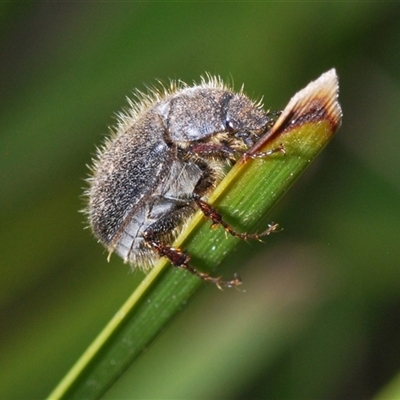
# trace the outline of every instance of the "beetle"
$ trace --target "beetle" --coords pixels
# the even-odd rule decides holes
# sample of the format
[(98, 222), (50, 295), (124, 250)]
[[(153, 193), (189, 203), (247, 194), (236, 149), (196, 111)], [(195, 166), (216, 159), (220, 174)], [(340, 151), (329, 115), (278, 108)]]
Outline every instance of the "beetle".
[[(137, 101), (129, 100), (129, 107), (118, 115), (118, 122), (112, 134), (99, 150), (91, 168), (92, 172), (86, 194), (88, 201), (86, 212), (94, 234), (110, 253), (115, 252), (128, 263), (145, 271), (151, 269), (158, 257), (166, 257), (176, 267), (185, 269), (202, 279), (216, 284), (219, 288), (238, 286), (242, 281), (235, 275), (232, 280), (225, 281), (202, 272), (190, 265), (190, 255), (179, 249), (172, 247), (172, 243), (196, 210), (200, 209), (213, 225), (220, 225), (231, 235), (244, 239), (257, 239), (275, 231), (277, 224), (271, 224), (263, 233), (237, 233), (207, 201), (207, 197), (225, 174), (226, 166), (230, 166), (259, 140), (273, 125), (276, 114), (264, 111), (261, 102), (254, 102), (241, 91), (235, 92), (218, 77), (206, 75), (198, 85), (190, 86), (180, 81), (172, 82), (169, 87), (153, 88), (147, 94), (137, 91)], [(255, 156), (262, 157), (284, 149), (280, 148)]]

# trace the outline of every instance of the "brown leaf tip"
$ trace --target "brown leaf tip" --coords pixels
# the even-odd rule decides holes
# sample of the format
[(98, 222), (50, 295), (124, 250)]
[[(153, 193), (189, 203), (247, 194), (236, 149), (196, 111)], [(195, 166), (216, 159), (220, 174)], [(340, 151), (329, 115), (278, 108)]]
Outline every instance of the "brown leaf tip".
[(322, 74), (318, 79), (309, 83), (306, 87), (295, 94), (291, 99), (273, 126), (253, 147), (247, 154), (255, 154), (274, 138), (299, 126), (306, 123), (315, 123), (323, 121), (327, 121), (330, 125), (330, 133), (333, 135), (340, 126), (342, 119), (342, 111), (338, 99), (339, 90), (338, 77), (334, 68)]
[(279, 131), (281, 133), (288, 129), (292, 129), (296, 126), (306, 123), (316, 122), (324, 120), (329, 121), (333, 134), (340, 126), (342, 118), (342, 111), (338, 99), (339, 90), (338, 77), (334, 68), (322, 74), (318, 79), (309, 83), (306, 87), (295, 94), (289, 102), (276, 122), (272, 129), (275, 132)]

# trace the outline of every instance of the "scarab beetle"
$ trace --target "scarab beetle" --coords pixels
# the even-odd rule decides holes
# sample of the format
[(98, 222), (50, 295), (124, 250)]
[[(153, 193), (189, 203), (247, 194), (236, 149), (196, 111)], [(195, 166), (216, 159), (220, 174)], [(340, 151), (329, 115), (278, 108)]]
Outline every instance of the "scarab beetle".
[(115, 252), (133, 266), (146, 270), (152, 267), (157, 258), (166, 256), (174, 266), (186, 269), (204, 280), (215, 283), (219, 287), (231, 287), (240, 284), (240, 279), (236, 276), (231, 281), (224, 281), (199, 271), (189, 264), (190, 255), (172, 247), (173, 241), (180, 232), (188, 219), (198, 208), (215, 224), (220, 224), (232, 235), (242, 238), (256, 238), (271, 233), (277, 226), (271, 224), (266, 231), (258, 234), (238, 233), (223, 220), (218, 212), (207, 203), (207, 196), (224, 175), (225, 166), (233, 163), (252, 146), (273, 124), (275, 116), (263, 110), (261, 104), (250, 100), (242, 91), (235, 93), (221, 79), (207, 75), (200, 83), (191, 87), (181, 82), (172, 82), (169, 88), (153, 89), (146, 95), (138, 91), (136, 102), (129, 101), (129, 108), (120, 114), (114, 132), (99, 151), (91, 169), (92, 175), (89, 180), (87, 213), (90, 225), (96, 237), (110, 252)]

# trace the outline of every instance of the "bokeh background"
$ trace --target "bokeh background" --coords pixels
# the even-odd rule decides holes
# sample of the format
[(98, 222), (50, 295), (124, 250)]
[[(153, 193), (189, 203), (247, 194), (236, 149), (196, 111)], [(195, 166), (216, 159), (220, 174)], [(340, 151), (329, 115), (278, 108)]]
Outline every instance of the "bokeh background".
[(157, 80), (180, 79), (190, 83), (206, 71), (234, 81), (237, 89), (243, 82), (250, 97), (264, 97), (265, 108), (282, 109), (293, 94), (328, 69), (336, 67), (340, 78), (340, 99), (344, 113), (343, 126), (319, 158), (270, 215), (285, 229), (262, 243), (243, 244), (220, 270), (226, 275), (239, 271), (246, 291), (220, 291), (208, 284), (107, 394), (106, 398), (353, 399), (371, 399), (396, 377), (400, 366), (400, 110), (400, 7), (398, 3), (372, 2), (42, 2), (1, 2), (0, 13), (0, 399), (45, 398), (143, 278), (140, 272), (132, 273), (116, 256), (107, 264), (105, 252), (84, 226), (82, 190), (89, 160), (115, 120), (113, 114), (126, 104), (125, 98), (135, 88), (143, 89)]

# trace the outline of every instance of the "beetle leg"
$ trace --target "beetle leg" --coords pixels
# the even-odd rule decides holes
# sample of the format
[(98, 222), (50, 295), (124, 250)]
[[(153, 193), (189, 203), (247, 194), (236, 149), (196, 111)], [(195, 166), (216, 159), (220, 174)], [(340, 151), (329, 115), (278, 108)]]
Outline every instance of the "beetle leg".
[(201, 156), (213, 156), (220, 157), (226, 159), (235, 160), (237, 154), (242, 154), (242, 152), (231, 147), (227, 144), (223, 143), (197, 143), (191, 145), (187, 150), (192, 153)]
[(231, 235), (238, 238), (245, 240), (252, 239), (260, 240), (261, 237), (266, 236), (276, 231), (279, 225), (274, 223), (269, 224), (267, 229), (265, 231), (258, 233), (247, 233), (245, 232), (241, 233), (234, 230), (228, 223), (224, 221), (221, 214), (214, 208), (209, 204), (197, 196), (195, 199), (196, 203), (205, 216), (212, 221), (212, 227), (221, 226)]
[(242, 158), (242, 162), (246, 162), (249, 159), (260, 159), (265, 158), (271, 155), (276, 153), (280, 153), (285, 156), (286, 152), (285, 148), (283, 144), (281, 144), (277, 147), (264, 152), (252, 152), (251, 148), (248, 152), (244, 152)]
[(160, 257), (166, 257), (171, 263), (173, 265), (178, 268), (184, 269), (203, 280), (215, 284), (220, 289), (227, 287), (229, 288), (237, 286), (241, 284), (240, 278), (236, 275), (234, 275), (234, 279), (227, 281), (221, 279), (221, 277), (213, 277), (206, 273), (200, 272), (189, 264), (190, 256), (180, 249), (169, 246), (163, 243), (162, 237), (171, 233), (171, 229), (169, 227), (174, 226), (176, 219), (180, 217), (181, 209), (164, 216), (159, 220), (151, 225), (144, 231), (143, 235), (146, 242)]
[(278, 229), (278, 224), (271, 223), (265, 231), (258, 233), (247, 233), (245, 232), (241, 233), (236, 231), (225, 221), (220, 213), (208, 203), (201, 198), (212, 186), (215, 179), (213, 175), (213, 171), (206, 164), (198, 162), (198, 164), (203, 170), (203, 175), (194, 189), (193, 200), (195, 202), (206, 218), (210, 219), (212, 223), (212, 227), (221, 226), (231, 235), (244, 240), (253, 239), (260, 240), (261, 237), (266, 236), (274, 232)]

